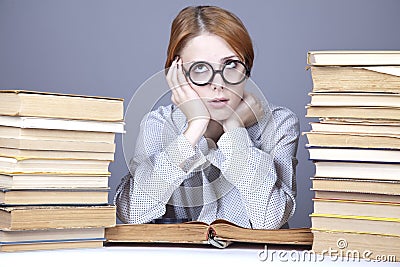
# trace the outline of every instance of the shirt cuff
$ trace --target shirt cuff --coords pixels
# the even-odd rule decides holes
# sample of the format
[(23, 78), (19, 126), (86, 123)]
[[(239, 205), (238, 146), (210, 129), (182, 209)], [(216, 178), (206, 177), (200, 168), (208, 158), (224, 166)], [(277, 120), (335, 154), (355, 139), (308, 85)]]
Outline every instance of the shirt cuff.
[(206, 161), (205, 157), (197, 146), (194, 149), (191, 144), (183, 134), (180, 134), (166, 149), (166, 153), (170, 161), (181, 168), (187, 173), (191, 172), (192, 170), (205, 163)]
[(253, 142), (250, 138), (246, 128), (240, 127), (231, 130), (227, 132), (222, 135), (217, 143), (218, 146), (221, 151), (226, 155), (231, 155), (233, 151), (242, 150), (254, 146)]

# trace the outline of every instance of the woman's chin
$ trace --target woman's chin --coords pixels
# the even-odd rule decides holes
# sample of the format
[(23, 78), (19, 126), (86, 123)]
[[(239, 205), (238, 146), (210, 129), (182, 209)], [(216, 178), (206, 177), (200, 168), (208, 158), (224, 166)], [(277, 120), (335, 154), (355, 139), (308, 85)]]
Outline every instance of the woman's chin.
[(229, 113), (225, 112), (225, 113), (220, 112), (217, 112), (210, 114), (211, 115), (211, 119), (215, 121), (221, 122), (224, 121), (230, 117), (232, 113), (231, 112)]

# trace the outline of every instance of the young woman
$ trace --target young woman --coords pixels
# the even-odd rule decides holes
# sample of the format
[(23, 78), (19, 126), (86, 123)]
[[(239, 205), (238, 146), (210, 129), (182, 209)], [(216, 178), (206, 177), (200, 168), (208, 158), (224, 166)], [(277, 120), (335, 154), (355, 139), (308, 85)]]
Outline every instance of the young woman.
[(131, 172), (122, 179), (114, 198), (118, 217), (125, 223), (147, 223), (156, 219), (173, 220), (197, 220), (209, 223), (217, 219), (224, 219), (246, 228), (269, 229), (282, 227), (294, 212), (296, 191), (295, 184), (296, 153), (299, 135), (298, 119), (290, 110), (266, 103), (245, 89), (253, 63), (254, 55), (251, 39), (245, 27), (237, 16), (223, 9), (211, 6), (185, 7), (173, 20), (166, 62), (166, 78), (172, 93), (172, 105), (162, 106), (146, 115), (142, 122), (134, 156), (129, 167)]

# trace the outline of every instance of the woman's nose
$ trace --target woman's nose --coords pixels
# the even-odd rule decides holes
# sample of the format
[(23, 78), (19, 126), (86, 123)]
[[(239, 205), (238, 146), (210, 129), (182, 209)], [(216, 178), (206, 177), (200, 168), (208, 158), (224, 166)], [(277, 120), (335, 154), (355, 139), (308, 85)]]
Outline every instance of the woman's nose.
[(213, 89), (216, 90), (217, 88), (222, 89), (224, 89), (225, 83), (222, 77), (222, 73), (221, 72), (217, 72), (214, 77), (211, 84)]

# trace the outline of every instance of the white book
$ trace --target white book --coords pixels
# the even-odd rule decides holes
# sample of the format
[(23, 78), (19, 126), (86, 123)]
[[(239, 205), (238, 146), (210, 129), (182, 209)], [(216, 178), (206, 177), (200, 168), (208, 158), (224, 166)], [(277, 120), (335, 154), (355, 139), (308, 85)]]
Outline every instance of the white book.
[(70, 141), (95, 142), (114, 143), (116, 134), (111, 132), (77, 131), (65, 130), (43, 129), (21, 128), (17, 127), (3, 126), (0, 125), (0, 138), (20, 138), (40, 140)]
[(400, 135), (400, 122), (390, 121), (374, 121), (352, 120), (344, 120), (326, 119), (319, 122), (311, 122), (310, 124), (313, 132), (319, 132), (345, 133), (353, 133), (376, 134)]
[[(45, 150), (23, 149), (2, 147), (0, 146), (0, 157), (7, 157), (20, 159), (24, 158), (47, 159), (82, 159), (101, 160), (105, 160), (114, 161), (114, 152), (93, 152), (94, 148), (91, 152), (83, 151), (72, 151), (68, 147), (69, 151), (61, 150), (54, 150), (54, 147), (50, 147), (51, 150)], [(1, 143), (1, 137), (0, 139), (0, 145)]]
[(400, 163), (400, 150), (396, 149), (379, 149), (357, 148), (345, 148), (327, 147), (323, 147), (311, 146), (307, 145), (306, 147), (308, 150), (311, 160), (319, 160), (342, 161), (351, 161), (374, 162), (383, 162)]
[[(92, 142), (68, 141), (39, 140), (19, 138), (18, 139), (10, 138), (0, 138), (0, 147), (5, 148), (17, 149), (24, 150), (36, 150), (59, 151), (77, 151), (94, 152), (98, 152), (115, 153), (115, 143)], [(69, 158), (73, 158), (72, 153)]]
[(32, 174), (8, 174), (0, 173), (0, 188), (21, 189), (43, 189), (50, 188), (48, 189), (57, 188), (108, 188), (109, 176), (107, 175), (71, 175), (42, 174), (38, 173)]
[(308, 93), (311, 98), (311, 105), (320, 106), (348, 106), (369, 107), (373, 106), (388, 107), (400, 107), (400, 94), (380, 93), (357, 93), (343, 92), (339, 93), (325, 92), (321, 93), (316, 92), (312, 93)]
[(7, 116), (0, 116), (0, 125), (7, 126), (23, 128), (45, 129), (66, 130), (103, 132), (124, 133), (124, 127), (125, 123), (121, 121), (114, 122), (81, 120), (60, 119), (56, 118), (27, 117)]
[(400, 164), (392, 163), (378, 163), (360, 162), (338, 161), (314, 161), (315, 169), (315, 177), (340, 178), (372, 179), (379, 180), (400, 180)]
[(309, 51), (307, 55), (307, 64), (315, 66), (371, 66), (400, 65), (400, 50), (330, 50), (332, 51), (327, 50), (325, 51)]

